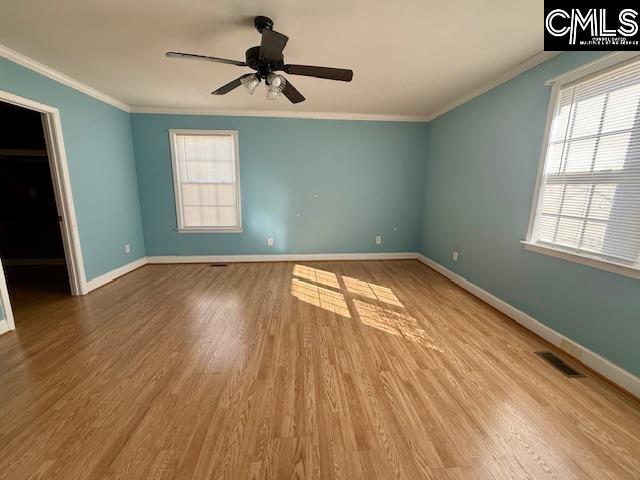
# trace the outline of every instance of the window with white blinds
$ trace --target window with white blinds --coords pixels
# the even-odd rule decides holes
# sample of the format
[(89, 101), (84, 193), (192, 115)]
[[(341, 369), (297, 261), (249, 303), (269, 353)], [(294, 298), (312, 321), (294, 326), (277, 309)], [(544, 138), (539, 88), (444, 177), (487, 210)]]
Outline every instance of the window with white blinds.
[(640, 265), (640, 61), (634, 60), (561, 86), (557, 90), (552, 124), (549, 133), (544, 167), (531, 242), (638, 269)]
[(237, 133), (233, 131), (198, 131), (170, 130), (178, 231), (239, 231), (241, 227)]

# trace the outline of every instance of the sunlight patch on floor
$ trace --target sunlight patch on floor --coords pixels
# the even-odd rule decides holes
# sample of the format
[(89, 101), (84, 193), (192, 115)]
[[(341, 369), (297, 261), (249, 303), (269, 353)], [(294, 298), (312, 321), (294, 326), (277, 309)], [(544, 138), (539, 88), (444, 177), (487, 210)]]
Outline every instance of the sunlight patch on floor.
[(291, 294), (300, 300), (334, 313), (338, 314), (347, 318), (351, 318), (345, 298), (341, 293), (336, 292), (304, 282), (294, 277), (291, 286)]
[(408, 339), (428, 348), (439, 352), (443, 352), (442, 348), (435, 344), (432, 339), (424, 329), (420, 328), (416, 319), (406, 314), (386, 309), (355, 299), (353, 301), (359, 319), (366, 325), (388, 333)]
[(371, 283), (366, 282), (347, 276), (342, 276), (342, 278), (348, 291), (352, 293), (360, 295), (400, 307), (404, 307), (404, 306), (390, 288), (384, 287)]
[(331, 272), (302, 265), (296, 264), (293, 271), (293, 275), (327, 286), (338, 289), (340, 288), (336, 274)]

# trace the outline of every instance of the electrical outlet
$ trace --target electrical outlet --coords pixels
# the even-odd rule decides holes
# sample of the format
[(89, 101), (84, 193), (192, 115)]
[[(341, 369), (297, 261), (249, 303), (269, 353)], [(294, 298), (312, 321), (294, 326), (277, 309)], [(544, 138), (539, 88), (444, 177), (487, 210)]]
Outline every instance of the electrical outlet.
[(130, 252), (130, 246), (129, 244), (125, 244), (124, 246), (124, 250), (126, 254), (129, 254)]
[(379, 235), (375, 237), (375, 243), (379, 245), (380, 244), (382, 243), (382, 237)]
[(267, 246), (272, 247), (274, 245), (274, 241), (273, 237), (269, 236), (268, 238), (267, 236)]
[(458, 261), (458, 257), (459, 255), (457, 251), (453, 251), (452, 258), (452, 260), (456, 262)]

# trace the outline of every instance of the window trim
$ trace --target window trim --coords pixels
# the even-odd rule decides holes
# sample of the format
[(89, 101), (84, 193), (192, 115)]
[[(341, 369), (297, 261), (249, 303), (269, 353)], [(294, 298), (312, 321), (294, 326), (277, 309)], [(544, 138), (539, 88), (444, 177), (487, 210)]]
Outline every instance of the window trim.
[[(179, 233), (243, 233), (242, 220), (240, 174), (240, 165), (238, 141), (238, 131), (234, 130), (204, 130), (182, 129), (170, 129), (169, 132), (170, 149), (176, 213), (176, 231)], [(180, 135), (199, 135), (203, 136), (222, 135), (230, 135), (233, 139), (234, 147), (236, 198), (237, 224), (235, 227), (185, 227), (184, 222), (182, 208), (182, 196), (178, 162), (177, 147), (176, 137)]]
[(538, 170), (531, 207), (526, 239), (521, 242), (525, 249), (534, 252), (589, 266), (630, 277), (640, 279), (640, 268), (634, 267), (592, 255), (577, 249), (563, 248), (559, 246), (532, 240), (537, 237), (538, 213), (538, 207), (543, 195), (543, 186), (544, 172), (548, 143), (560, 88), (569, 84), (585, 80), (589, 77), (600, 74), (629, 62), (637, 60), (640, 56), (640, 52), (631, 51), (629, 52), (616, 52), (602, 57), (566, 73), (548, 80), (545, 84), (552, 86), (551, 90), (539, 159)]

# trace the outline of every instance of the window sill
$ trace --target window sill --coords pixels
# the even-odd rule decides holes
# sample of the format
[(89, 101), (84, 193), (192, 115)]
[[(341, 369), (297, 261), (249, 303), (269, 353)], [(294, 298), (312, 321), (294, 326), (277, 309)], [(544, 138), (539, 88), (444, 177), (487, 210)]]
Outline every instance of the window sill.
[(586, 254), (574, 252), (569, 250), (565, 250), (554, 247), (526, 241), (521, 241), (525, 249), (531, 251), (542, 254), (585, 265), (595, 268), (637, 279), (640, 279), (640, 269), (618, 263), (608, 261)]
[(187, 234), (192, 233), (210, 233), (208, 234), (215, 233), (243, 233), (243, 228), (218, 228), (212, 227), (210, 228), (180, 228), (176, 229), (177, 232), (182, 234), (187, 233)]

